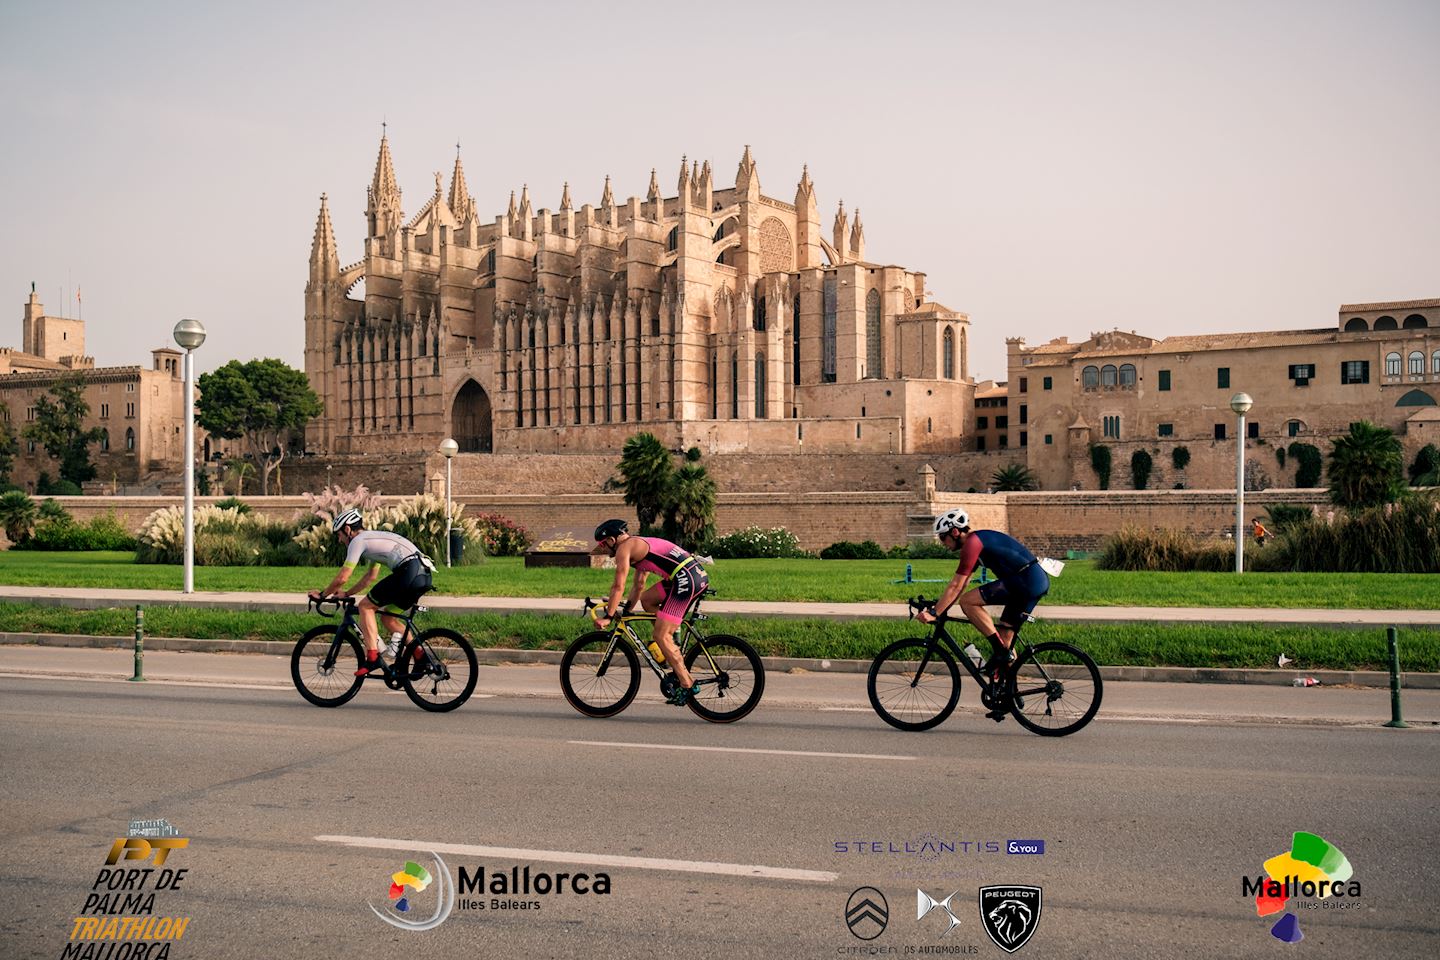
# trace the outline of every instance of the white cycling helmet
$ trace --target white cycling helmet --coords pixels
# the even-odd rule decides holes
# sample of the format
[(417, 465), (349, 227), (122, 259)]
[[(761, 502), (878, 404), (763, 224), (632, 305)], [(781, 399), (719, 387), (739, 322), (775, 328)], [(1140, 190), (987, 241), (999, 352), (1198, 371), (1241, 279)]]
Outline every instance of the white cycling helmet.
[(358, 509), (352, 508), (339, 513), (335, 518), (332, 525), (332, 532), (338, 533), (343, 528), (349, 526), (361, 526), (363, 522), (362, 515)]
[(942, 514), (934, 520), (934, 532), (937, 537), (953, 530), (961, 530), (969, 528), (970, 522), (967, 512), (961, 509), (955, 509)]

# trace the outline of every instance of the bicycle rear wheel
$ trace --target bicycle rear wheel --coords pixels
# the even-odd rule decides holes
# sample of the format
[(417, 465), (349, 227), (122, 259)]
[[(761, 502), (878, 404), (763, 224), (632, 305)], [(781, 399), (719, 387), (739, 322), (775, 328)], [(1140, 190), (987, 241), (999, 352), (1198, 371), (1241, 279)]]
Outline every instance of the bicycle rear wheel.
[(757, 653), (746, 640), (732, 635), (714, 635), (696, 641), (686, 655), (685, 662), (694, 682), (699, 685), (699, 692), (687, 701), (692, 711), (706, 720), (715, 723), (727, 723), (739, 720), (752, 711), (759, 702), (765, 687), (764, 666)]
[(1042, 736), (1063, 736), (1081, 730), (1096, 714), (1101, 704), (1103, 685), (1098, 667), (1090, 656), (1072, 645), (1059, 642), (1046, 642), (1030, 646), (1015, 664), (1008, 686), (1011, 713), (1022, 726)]
[(433, 712), (445, 712), (458, 708), (471, 696), (478, 682), (478, 662), (474, 649), (467, 639), (453, 630), (437, 628), (423, 631), (414, 643), (407, 645), (395, 667), (407, 694), (418, 707)]
[(353, 675), (364, 660), (363, 647), (353, 632), (336, 644), (337, 626), (320, 624), (304, 634), (293, 649), (291, 667), (292, 680), (300, 694), (309, 702), (320, 707), (337, 707), (346, 703), (358, 693), (365, 678)]
[(566, 698), (577, 711), (592, 717), (608, 717), (620, 713), (632, 702), (640, 687), (641, 676), (638, 655), (626, 639), (606, 631), (592, 631), (576, 639), (565, 651), (560, 664), (561, 687)]
[(889, 644), (876, 656), (869, 671), (867, 688), (872, 707), (882, 720), (899, 729), (911, 732), (927, 730), (941, 723), (950, 716), (958, 703), (960, 686), (959, 670), (952, 656), (938, 643), (926, 638), (907, 638)]

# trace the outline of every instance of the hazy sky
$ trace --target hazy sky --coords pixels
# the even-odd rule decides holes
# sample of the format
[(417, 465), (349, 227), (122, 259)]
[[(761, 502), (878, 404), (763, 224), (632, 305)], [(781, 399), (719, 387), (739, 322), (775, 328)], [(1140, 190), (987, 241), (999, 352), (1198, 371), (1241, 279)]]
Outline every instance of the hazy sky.
[(505, 209), (510, 190), (529, 182), (535, 206), (556, 207), (566, 179), (578, 204), (597, 203), (604, 175), (612, 174), (617, 197), (644, 194), (652, 166), (672, 192), (681, 154), (713, 161), (719, 186), (729, 186), (744, 144), (751, 143), (764, 192), (787, 201), (808, 161), (827, 233), (838, 199), (863, 211), (869, 259), (926, 270), (935, 299), (972, 317), (974, 375), (1004, 377), (1004, 336), (1021, 334), (1032, 343), (1119, 326), (1150, 335), (1333, 325), (1340, 303), (1440, 296), (1440, 2), (1288, 2), (742, 3), (271, 3), (79, 3), (0, 0), (0, 168), (9, 211), (0, 240), (0, 344), (19, 345), (22, 308), (33, 279), (49, 312), (75, 313), (75, 286), (82, 287), (89, 349), (102, 366), (146, 361), (181, 316), (199, 317), (210, 329), (199, 369), (261, 354), (302, 364), (304, 283), (319, 195), (328, 191), (343, 264), (360, 258), (365, 195), (385, 119), (409, 217), (433, 191), (433, 171), (450, 172), (458, 139), (471, 192), (487, 218)]

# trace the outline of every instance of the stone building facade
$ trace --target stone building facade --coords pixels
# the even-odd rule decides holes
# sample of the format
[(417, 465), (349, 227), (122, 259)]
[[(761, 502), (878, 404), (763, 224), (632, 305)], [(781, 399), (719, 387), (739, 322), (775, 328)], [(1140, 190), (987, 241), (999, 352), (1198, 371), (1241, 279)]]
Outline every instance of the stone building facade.
[(33, 288), (24, 309), (21, 349), (0, 348), (0, 400), (4, 405), (4, 416), (17, 437), (19, 447), (11, 476), (12, 482), (32, 492), (42, 471), (58, 480), (58, 464), (41, 447), (22, 437), (25, 425), (34, 420), (35, 402), (61, 378), (80, 375), (84, 384), (83, 395), (91, 410), (84, 426), (101, 428), (103, 437), (91, 450), (96, 489), (178, 477), (183, 461), (184, 396), (181, 366), (182, 352), (165, 346), (151, 351), (151, 366), (95, 367), (94, 358), (85, 354), (85, 329), (83, 320), (47, 315)]
[(482, 221), (457, 156), (447, 195), (437, 172), (434, 193), (406, 220), (387, 137), (382, 139), (367, 204), (363, 257), (342, 267), (326, 197), (321, 197), (305, 297), (305, 369), (326, 410), (306, 436), (310, 451), (331, 454), (426, 452), (451, 435), (469, 452), (556, 453), (614, 451), (635, 431), (652, 431), (670, 447), (700, 446), (708, 452), (960, 452), (969, 429), (974, 386), (968, 371), (969, 317), (926, 299), (925, 274), (867, 259), (865, 227), (840, 204), (827, 234), (807, 168), (790, 203), (762, 194), (758, 167), (747, 146), (731, 187), (716, 186), (710, 165), (682, 161), (673, 194), (666, 197), (653, 170), (646, 197), (617, 201), (607, 177), (598, 205), (574, 205), (567, 183), (557, 209), (535, 208), (527, 187), (492, 221)]
[[(1097, 486), (1087, 451), (1093, 442), (1112, 447), (1112, 488), (1130, 487), (1129, 463), (1134, 450), (1150, 451), (1155, 464), (1150, 487), (1225, 488), (1234, 486), (1237, 420), (1229, 405), (1232, 395), (1245, 391), (1255, 400), (1246, 424), (1248, 456), (1258, 485), (1289, 486), (1296, 466), (1273, 452), (1299, 440), (1328, 453), (1330, 440), (1347, 432), (1350, 423), (1366, 419), (1396, 431), (1410, 456), (1423, 444), (1440, 440), (1440, 299), (1342, 305), (1334, 328), (1154, 338), (1116, 330), (1094, 334), (1081, 344), (1062, 338), (1032, 348), (1019, 338), (1008, 339), (1009, 444), (1027, 449), (1028, 463), (1045, 489)], [(1186, 446), (1192, 461), (1183, 471), (1174, 469), (1171, 451)]]

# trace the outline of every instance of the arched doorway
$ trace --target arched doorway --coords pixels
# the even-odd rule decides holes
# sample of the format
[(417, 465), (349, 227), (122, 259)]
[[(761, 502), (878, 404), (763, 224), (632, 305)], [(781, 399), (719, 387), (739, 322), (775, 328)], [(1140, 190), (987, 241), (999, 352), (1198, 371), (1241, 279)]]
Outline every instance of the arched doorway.
[(462, 452), (493, 453), (492, 416), (491, 401), (484, 390), (474, 379), (466, 381), (457, 394), (452, 408), (451, 421), (453, 436)]

